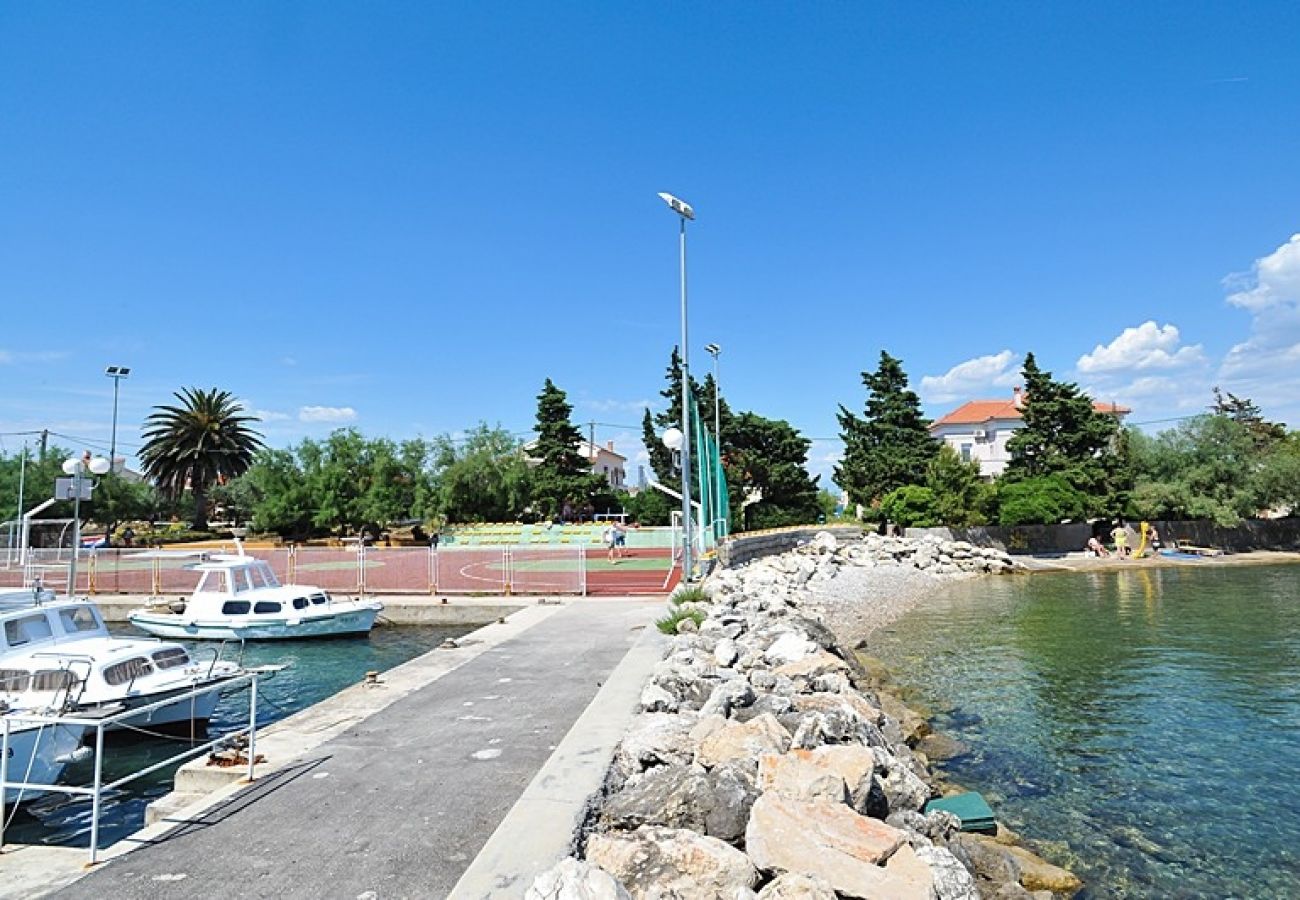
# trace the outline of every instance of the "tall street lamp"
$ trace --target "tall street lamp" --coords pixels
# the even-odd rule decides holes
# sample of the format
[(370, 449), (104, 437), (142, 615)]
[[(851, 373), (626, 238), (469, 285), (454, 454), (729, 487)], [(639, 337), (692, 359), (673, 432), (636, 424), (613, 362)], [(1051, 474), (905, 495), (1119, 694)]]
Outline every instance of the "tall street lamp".
[[(716, 343), (708, 343), (704, 349), (713, 357), (714, 371), (714, 421), (715, 427), (714, 438), (716, 442), (719, 459), (719, 470), (721, 470), (720, 456), (721, 452), (720, 415), (720, 391), (718, 358), (723, 349)], [(721, 505), (722, 490), (721, 483), (722, 471), (715, 472), (715, 492), (713, 509), (714, 513), (714, 520), (712, 524), (715, 540), (721, 537), (718, 517)]]
[[(80, 519), (79, 508), (83, 493), (88, 487), (93, 489), (93, 484), (85, 486), (84, 482), (87, 471), (97, 475), (102, 475), (108, 472), (111, 466), (110, 461), (100, 457), (91, 457), (87, 451), (83, 458), (70, 458), (64, 461), (62, 468), (66, 475), (72, 476), (69, 493), (74, 501), (73, 546), (69, 571), (69, 581), (67, 591), (69, 597), (74, 596), (76, 588), (78, 554), (81, 548)], [(58, 499), (68, 499), (64, 496)]]
[(686, 273), (686, 222), (695, 218), (693, 207), (667, 192), (661, 192), (657, 195), (680, 217), (679, 253), (680, 260), (681, 354), (680, 366), (682, 387), (681, 418), (682, 443), (681, 450), (682, 474), (682, 513), (684, 534), (682, 579), (687, 582), (691, 579), (693, 570), (693, 543), (692, 514), (690, 498), (690, 440), (690, 390), (688, 356), (687, 282)]
[(130, 367), (108, 366), (104, 374), (114, 380), (114, 391), (112, 425), (109, 460), (111, 469), (116, 466), (116, 459), (115, 448), (118, 407), (119, 386), (121, 379), (128, 377), (131, 371)]

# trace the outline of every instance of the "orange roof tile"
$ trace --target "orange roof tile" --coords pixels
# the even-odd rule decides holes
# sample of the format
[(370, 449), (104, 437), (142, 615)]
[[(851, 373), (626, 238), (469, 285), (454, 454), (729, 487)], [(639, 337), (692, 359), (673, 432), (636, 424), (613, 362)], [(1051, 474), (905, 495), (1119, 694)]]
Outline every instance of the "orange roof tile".
[[(966, 403), (932, 423), (931, 428), (947, 425), (981, 424), (993, 419), (1015, 420), (1023, 418), (1021, 410), (1013, 398), (997, 400), (975, 400)], [(1132, 411), (1130, 408), (1113, 403), (1094, 401), (1093, 406), (1095, 412), (1120, 416), (1126, 415)]]

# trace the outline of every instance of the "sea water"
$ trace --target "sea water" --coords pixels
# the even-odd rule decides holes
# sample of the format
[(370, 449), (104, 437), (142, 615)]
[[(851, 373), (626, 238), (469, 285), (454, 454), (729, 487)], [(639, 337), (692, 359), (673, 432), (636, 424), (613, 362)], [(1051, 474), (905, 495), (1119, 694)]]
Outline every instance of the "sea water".
[(1114, 571), (979, 579), (953, 584), (886, 631), (876, 633), (866, 652), (877, 656), (936, 713), (935, 728), (962, 742), (966, 750), (940, 766), (948, 778), (986, 795), (1001, 820), (1030, 839), (1044, 856), (1085, 878), (1087, 898), (1276, 898), (1300, 896), (1300, 566), (1219, 566), (1206, 563), (1162, 569), (1117, 561)]
[[(384, 671), (431, 650), (447, 638), (467, 633), (469, 627), (388, 626), (375, 628), (369, 636), (303, 641), (249, 642), (242, 647), (235, 641), (225, 645), (223, 658), (252, 666), (281, 663), (287, 668), (259, 682), (258, 723), (260, 728), (316, 703), (362, 680), (368, 670)], [(35, 843), (88, 847), (92, 807), (88, 799), (73, 799), (68, 795), (50, 794), (18, 809), (5, 832), (6, 843)], [(145, 806), (171, 790), (175, 766), (169, 766), (104, 795), (100, 826), (100, 846), (107, 846), (144, 826)], [(104, 782), (112, 781), (180, 752), (188, 742), (181, 739), (156, 738), (111, 742), (105, 755)], [(249, 703), (247, 687), (224, 694), (210, 723), (209, 738), (247, 724)], [(69, 766), (63, 777), (65, 784), (88, 785), (93, 782), (93, 765), (88, 761)], [(219, 642), (184, 642), (196, 659), (208, 660)], [(130, 626), (113, 626), (114, 634), (139, 636)]]

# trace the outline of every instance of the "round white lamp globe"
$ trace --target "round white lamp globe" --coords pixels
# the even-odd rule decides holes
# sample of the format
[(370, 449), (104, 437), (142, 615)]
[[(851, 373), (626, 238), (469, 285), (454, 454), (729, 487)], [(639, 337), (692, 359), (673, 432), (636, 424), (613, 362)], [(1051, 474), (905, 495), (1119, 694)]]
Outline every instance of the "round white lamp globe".
[(678, 427), (670, 427), (664, 431), (661, 437), (662, 443), (669, 449), (673, 451), (679, 451), (683, 444), (683, 433)]

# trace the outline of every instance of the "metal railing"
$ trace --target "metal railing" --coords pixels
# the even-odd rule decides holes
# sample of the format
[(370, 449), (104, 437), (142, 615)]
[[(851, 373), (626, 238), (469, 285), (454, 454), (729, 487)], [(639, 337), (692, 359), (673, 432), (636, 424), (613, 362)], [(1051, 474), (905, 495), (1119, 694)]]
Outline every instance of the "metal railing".
[[(258, 680), (265, 672), (251, 671), (218, 684), (204, 686), (146, 705), (103, 717), (33, 715), (16, 712), (3, 715), (3, 731), (0, 740), (0, 799), (12, 789), (56, 792), (92, 798), (89, 862), (92, 866), (97, 863), (102, 794), (184, 759), (221, 745), (229, 745), (247, 733), (247, 783), (255, 779)], [(181, 752), (105, 784), (103, 780), (104, 741), (105, 729), (146, 712), (215, 691), (222, 691), (246, 683), (250, 686), (248, 724), (211, 740), (191, 746)], [(83, 732), (95, 729), (93, 783), (87, 786), (9, 781), (9, 762), (12, 727), (17, 722), (82, 728)], [(7, 817), (0, 805), (0, 846), (4, 845), (4, 833)]]

